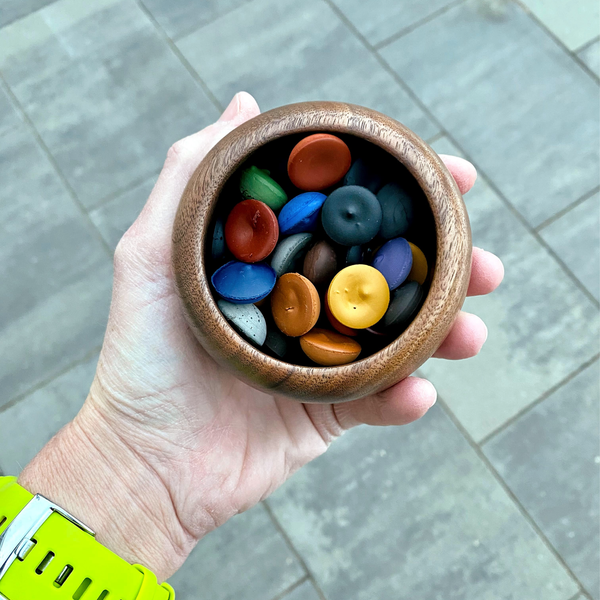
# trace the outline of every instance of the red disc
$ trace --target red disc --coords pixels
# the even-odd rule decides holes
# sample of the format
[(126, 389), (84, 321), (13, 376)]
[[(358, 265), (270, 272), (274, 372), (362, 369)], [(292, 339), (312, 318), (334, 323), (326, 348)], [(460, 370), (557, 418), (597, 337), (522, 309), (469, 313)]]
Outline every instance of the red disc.
[(319, 191), (334, 185), (342, 179), (351, 166), (351, 156), (349, 148), (344, 141), (334, 135), (320, 133), (307, 136), (296, 144), (289, 156), (288, 165), (288, 175), (295, 186), (306, 191)]
[(329, 306), (327, 298), (327, 294), (325, 294), (324, 303), (325, 312), (328, 319), (333, 328), (337, 330), (340, 333), (344, 335), (353, 337), (358, 335), (358, 331), (350, 328), (344, 325), (336, 319), (333, 315)]
[(252, 199), (248, 199), (237, 204), (230, 213), (225, 225), (225, 241), (230, 251), (238, 260), (249, 263), (261, 261), (271, 253), (277, 244), (279, 233), (279, 228), (277, 218), (272, 210), (265, 203)]

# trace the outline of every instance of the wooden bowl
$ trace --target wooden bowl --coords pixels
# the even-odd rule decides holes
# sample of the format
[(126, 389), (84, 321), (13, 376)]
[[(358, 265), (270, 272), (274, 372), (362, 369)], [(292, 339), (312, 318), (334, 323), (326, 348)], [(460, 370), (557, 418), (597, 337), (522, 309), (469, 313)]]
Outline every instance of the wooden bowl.
[[(280, 107), (259, 115), (239, 127), (220, 141), (201, 162), (188, 184), (181, 199), (173, 230), (173, 265), (178, 289), (186, 317), (197, 339), (214, 360), (250, 385), (263, 391), (307, 402), (337, 402), (353, 400), (385, 389), (410, 375), (432, 355), (447, 335), (464, 301), (470, 276), (472, 243), (469, 221), (462, 197), (452, 176), (434, 151), (414, 133), (395, 120), (373, 110), (345, 103), (329, 102), (305, 102)], [(291, 364), (271, 357), (244, 340), (229, 324), (218, 309), (209, 285), (210, 278), (205, 269), (204, 251), (211, 219), (220, 193), (227, 180), (250, 155), (267, 143), (286, 135), (311, 132), (327, 132), (353, 135), (381, 147), (404, 165), (421, 186), (432, 211), (436, 237), (435, 262), (428, 294), (420, 311), (408, 328), (394, 341), (378, 352), (348, 365), (333, 367), (310, 367)]]

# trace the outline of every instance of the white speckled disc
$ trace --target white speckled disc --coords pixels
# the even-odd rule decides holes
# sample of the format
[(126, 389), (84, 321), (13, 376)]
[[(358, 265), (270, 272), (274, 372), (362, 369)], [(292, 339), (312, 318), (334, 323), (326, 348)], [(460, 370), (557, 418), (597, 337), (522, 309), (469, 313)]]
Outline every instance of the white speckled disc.
[(260, 347), (264, 344), (267, 334), (267, 326), (265, 318), (259, 309), (253, 304), (234, 304), (220, 299), (217, 304), (226, 319), (231, 323), (234, 328), (251, 341)]

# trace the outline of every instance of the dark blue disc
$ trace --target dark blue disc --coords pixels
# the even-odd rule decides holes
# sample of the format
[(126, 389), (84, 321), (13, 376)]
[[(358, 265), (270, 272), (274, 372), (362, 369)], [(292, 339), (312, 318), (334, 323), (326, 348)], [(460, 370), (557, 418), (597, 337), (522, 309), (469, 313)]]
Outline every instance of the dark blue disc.
[(382, 209), (382, 219), (381, 228), (379, 232), (384, 239), (390, 239), (404, 235), (408, 230), (412, 223), (414, 218), (414, 203), (410, 195), (404, 188), (397, 183), (388, 183), (378, 192), (377, 197)]
[(353, 164), (345, 176), (343, 181), (344, 185), (356, 185), (367, 188), (371, 192), (376, 194), (383, 185), (383, 180), (380, 174), (375, 167), (368, 162), (361, 158), (358, 158)]
[(352, 246), (364, 244), (373, 239), (380, 229), (382, 216), (381, 206), (374, 194), (366, 188), (354, 185), (349, 185), (338, 188), (327, 197), (321, 212), (322, 225), (326, 233), (334, 242), (346, 246)]
[(212, 258), (216, 260), (222, 258), (225, 253), (226, 248), (225, 244), (224, 229), (224, 223), (223, 219), (219, 217), (216, 221), (213, 233), (211, 252)]
[(318, 192), (307, 192), (298, 195), (290, 200), (282, 208), (278, 218), (280, 235), (289, 235), (297, 233), (312, 232), (316, 229), (321, 208), (327, 197), (323, 194)]
[(404, 282), (409, 275), (412, 265), (412, 252), (409, 244), (406, 239), (400, 237), (386, 242), (376, 253), (373, 259), (372, 266), (381, 272), (384, 276), (388, 283), (390, 290), (394, 290)]
[(405, 329), (415, 317), (421, 305), (424, 298), (424, 289), (415, 281), (411, 281), (398, 288), (393, 292), (389, 306), (382, 320), (385, 328), (393, 329), (396, 333), (401, 329)]
[(272, 290), (276, 281), (276, 274), (269, 264), (263, 263), (246, 263), (238, 261), (230, 261), (213, 273), (211, 280), (212, 284), (218, 294), (224, 299), (236, 304), (245, 304), (254, 303), (266, 297)]
[(364, 261), (364, 252), (361, 246), (358, 245), (349, 247), (346, 253), (346, 258), (345, 260), (346, 266), (357, 264), (362, 264)]

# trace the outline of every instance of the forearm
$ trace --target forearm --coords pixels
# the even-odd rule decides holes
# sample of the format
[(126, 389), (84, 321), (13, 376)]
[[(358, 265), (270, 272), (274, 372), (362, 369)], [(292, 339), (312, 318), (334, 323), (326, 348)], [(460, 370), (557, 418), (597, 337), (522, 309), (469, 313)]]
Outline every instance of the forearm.
[(18, 483), (33, 493), (40, 493), (67, 510), (95, 531), (98, 541), (129, 562), (142, 564), (153, 570), (161, 582), (179, 568), (195, 544), (195, 540), (186, 534), (179, 521), (168, 491), (154, 472), (136, 455), (135, 451), (117, 437), (95, 412), (90, 403), (86, 403), (79, 415), (52, 439), (21, 473)]

